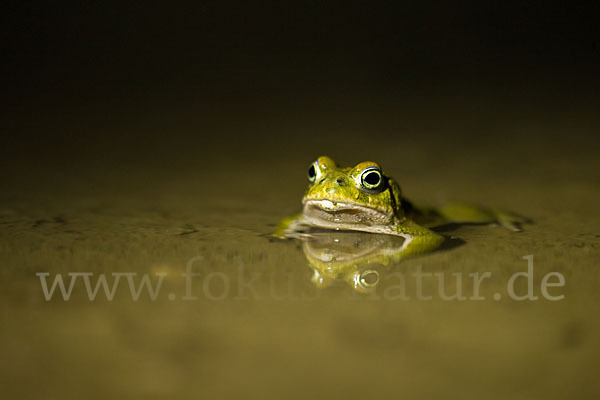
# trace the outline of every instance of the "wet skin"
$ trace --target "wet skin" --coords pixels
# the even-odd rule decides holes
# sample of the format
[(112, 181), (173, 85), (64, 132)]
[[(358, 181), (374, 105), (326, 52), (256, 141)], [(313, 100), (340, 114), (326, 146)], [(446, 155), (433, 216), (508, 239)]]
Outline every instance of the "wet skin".
[(377, 163), (368, 161), (359, 163), (353, 167), (340, 167), (329, 157), (321, 156), (310, 165), (308, 172), (309, 186), (302, 200), (303, 208), (302, 213), (286, 218), (280, 222), (274, 236), (283, 238), (290, 237), (301, 237), (308, 228), (317, 228), (358, 231), (400, 236), (404, 238), (404, 244), (401, 250), (403, 258), (410, 255), (432, 251), (442, 244), (445, 238), (429, 228), (454, 223), (497, 223), (509, 229), (516, 231), (520, 230), (518, 224), (524, 221), (521, 218), (502, 211), (459, 204), (451, 204), (437, 208), (418, 208), (402, 196), (400, 187), (395, 180), (385, 173)]

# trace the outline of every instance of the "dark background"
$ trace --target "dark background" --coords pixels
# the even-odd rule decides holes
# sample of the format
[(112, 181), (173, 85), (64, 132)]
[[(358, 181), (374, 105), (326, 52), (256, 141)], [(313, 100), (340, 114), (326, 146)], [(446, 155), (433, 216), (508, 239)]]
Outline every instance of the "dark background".
[[(567, 2), (557, 6), (539, 2), (411, 2), (385, 3), (304, 1), (294, 5), (283, 2), (115, 2), (46, 3), (13, 1), (2, 13), (4, 34), (2, 108), (4, 130), (2, 152), (5, 168), (19, 162), (75, 165), (100, 157), (118, 162), (151, 155), (155, 152), (230, 157), (236, 154), (283, 143), (284, 138), (313, 142), (330, 131), (329, 140), (344, 140), (344, 130), (373, 132), (372, 145), (378, 145), (415, 126), (430, 140), (468, 139), (505, 133), (490, 127), (522, 120), (595, 125), (598, 103), (598, 67), (600, 63), (600, 40), (597, 27), (598, 8)], [(580, 140), (595, 146), (594, 129), (579, 138), (564, 137), (565, 141)]]

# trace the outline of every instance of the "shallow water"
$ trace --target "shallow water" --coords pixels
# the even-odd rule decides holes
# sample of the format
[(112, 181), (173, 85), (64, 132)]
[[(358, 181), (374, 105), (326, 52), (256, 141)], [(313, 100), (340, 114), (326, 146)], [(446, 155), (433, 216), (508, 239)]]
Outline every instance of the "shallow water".
[[(596, 368), (600, 353), (600, 336), (597, 259), (600, 254), (600, 233), (597, 219), (598, 163), (592, 134), (597, 123), (515, 118), (452, 124), (370, 126), (375, 119), (341, 124), (316, 118), (312, 124), (299, 125), (273, 118), (267, 123), (249, 119), (226, 126), (233, 134), (204, 141), (191, 134), (177, 135), (177, 128), (205, 135), (207, 128), (188, 114), (159, 122), (117, 122), (110, 126), (67, 122), (70, 130), (88, 132), (87, 140), (61, 137), (58, 144), (30, 154), (21, 149), (17, 159), (5, 158), (0, 215), (0, 251), (2, 283), (1, 374), (6, 398), (207, 397), (259, 393), (268, 398), (344, 397), (469, 398), (591, 398), (600, 391)], [(369, 291), (358, 291), (342, 276), (317, 285), (300, 241), (269, 239), (277, 220), (299, 210), (309, 162), (324, 153), (345, 164), (373, 159), (398, 180), (408, 198), (433, 205), (456, 200), (504, 208), (533, 219), (519, 234), (492, 226), (463, 225), (442, 231), (452, 245), (432, 254), (385, 265), (380, 261), (369, 267), (378, 273), (378, 284)], [(77, 277), (68, 301), (57, 292), (46, 301), (39, 273), (48, 273), (48, 286), (57, 274), (90, 273), (93, 287), (99, 274), (105, 274), (109, 283), (122, 274), (111, 302), (101, 288), (94, 301), (88, 299), (83, 274)], [(506, 284), (514, 273), (527, 271), (527, 255), (533, 255), (535, 301), (510, 299)], [(423, 279), (421, 300), (413, 273), (441, 273), (448, 295), (456, 291), (456, 274), (461, 274), (465, 300), (445, 300), (439, 293), (438, 275)], [(556, 302), (544, 298), (540, 288), (543, 277), (552, 271), (563, 275), (566, 285), (547, 289), (551, 296), (565, 296)], [(147, 273), (154, 288), (164, 274), (154, 301), (145, 288), (134, 301), (127, 280), (137, 285)], [(473, 300), (472, 273), (491, 274), (480, 286), (480, 300)], [(103, 135), (102, 129), (134, 131), (132, 136)], [(64, 123), (42, 118), (35, 123), (60, 129)], [(528, 287), (521, 278), (514, 289), (520, 295)], [(176, 131), (173, 138), (162, 134), (165, 125)], [(380, 138), (372, 136), (372, 130), (387, 132)], [(404, 292), (399, 288), (400, 272), (405, 280)], [(186, 265), (196, 276), (185, 279)], [(479, 128), (494, 135), (480, 136)]]

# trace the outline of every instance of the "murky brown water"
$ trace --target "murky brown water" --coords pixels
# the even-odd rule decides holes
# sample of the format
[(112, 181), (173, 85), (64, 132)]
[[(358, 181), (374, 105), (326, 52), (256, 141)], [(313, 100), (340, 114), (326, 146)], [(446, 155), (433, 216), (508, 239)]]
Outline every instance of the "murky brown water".
[[(105, 398), (109, 397), (202, 398), (259, 394), (265, 398), (353, 397), (454, 398), (592, 398), (600, 392), (597, 374), (600, 329), (597, 261), (600, 253), (598, 160), (591, 134), (598, 124), (541, 122), (518, 118), (499, 123), (448, 126), (368, 127), (367, 123), (337, 125), (317, 118), (312, 124), (293, 128), (275, 119), (270, 124), (228, 127), (235, 135), (193, 145), (158, 132), (162, 127), (121, 125), (125, 144), (95, 136), (97, 149), (88, 148), (85, 139), (72, 147), (48, 146), (47, 151), (4, 163), (0, 218), (0, 241), (2, 318), (0, 374), (5, 398)], [(298, 211), (308, 164), (321, 153), (348, 164), (373, 159), (399, 181), (408, 198), (439, 205), (448, 200), (463, 200), (513, 210), (534, 220), (520, 234), (489, 226), (463, 226), (444, 233), (460, 244), (435, 253), (385, 266), (377, 265), (379, 284), (369, 293), (358, 293), (345, 281), (333, 279), (319, 289), (311, 279), (314, 274), (299, 242), (268, 239), (278, 219)], [(46, 302), (38, 273), (47, 273), (49, 285), (57, 274), (92, 273), (92, 287), (101, 273), (112, 283), (115, 273), (137, 273), (129, 277), (137, 286), (145, 273), (155, 288), (158, 273), (166, 274), (154, 301), (144, 288), (137, 301), (132, 300), (127, 275), (122, 275), (113, 300), (108, 302), (101, 288), (94, 301), (89, 301), (82, 276), (77, 277), (68, 302), (57, 292)], [(464, 295), (473, 296), (471, 273), (492, 273), (479, 290), (485, 300), (443, 301), (435, 278), (425, 278), (422, 289), (432, 300), (419, 300), (413, 273), (443, 273), (448, 294), (456, 290), (454, 273), (462, 273)], [(534, 301), (509, 299), (506, 285), (511, 275), (527, 269), (526, 255), (534, 256)], [(551, 271), (564, 275), (565, 286), (549, 288), (550, 295), (565, 295), (561, 301), (545, 300), (540, 290), (542, 278)], [(190, 259), (194, 276), (188, 288), (183, 274)], [(398, 296), (399, 272), (406, 278), (405, 296)], [(155, 133), (127, 138), (128, 129)], [(194, 129), (171, 120), (171, 129)], [(521, 280), (516, 289), (521, 294), (527, 287)]]

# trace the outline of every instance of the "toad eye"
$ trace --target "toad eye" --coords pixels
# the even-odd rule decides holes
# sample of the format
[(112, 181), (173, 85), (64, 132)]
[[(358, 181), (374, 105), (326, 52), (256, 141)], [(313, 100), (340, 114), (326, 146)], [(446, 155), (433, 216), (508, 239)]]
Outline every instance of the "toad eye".
[(316, 181), (317, 173), (318, 166), (317, 166), (316, 162), (314, 162), (312, 163), (308, 170), (308, 178), (310, 183), (314, 183)]
[(382, 175), (380, 171), (376, 167), (372, 167), (364, 170), (361, 176), (361, 184), (367, 189), (373, 190), (378, 189), (381, 185), (383, 181)]

